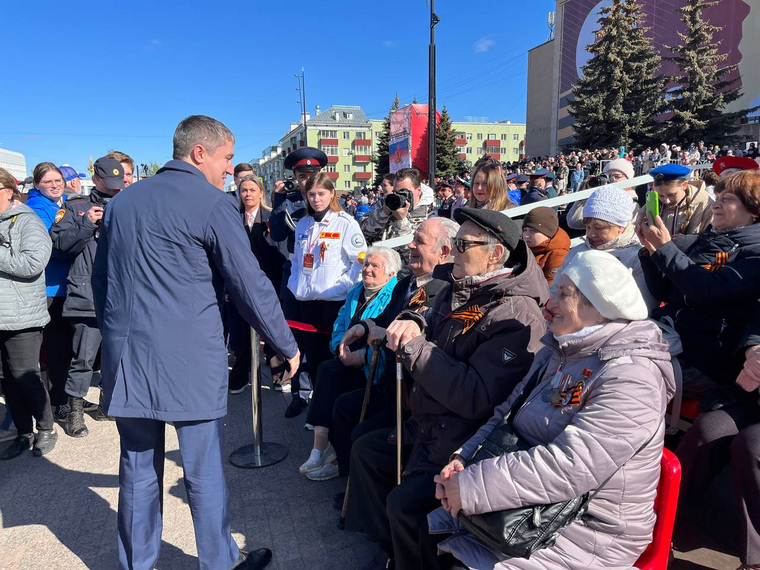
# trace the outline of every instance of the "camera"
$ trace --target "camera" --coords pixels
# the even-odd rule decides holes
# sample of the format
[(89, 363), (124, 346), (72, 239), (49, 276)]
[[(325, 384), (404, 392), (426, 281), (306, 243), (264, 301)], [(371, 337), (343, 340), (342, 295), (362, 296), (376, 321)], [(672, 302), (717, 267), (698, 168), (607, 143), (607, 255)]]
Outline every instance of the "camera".
[(609, 175), (603, 173), (599, 175), (590, 177), (587, 183), (587, 188), (594, 188), (610, 184), (613, 182)]
[(291, 177), (289, 177), (283, 180), (284, 188), (287, 194), (289, 194), (297, 191), (299, 186), (297, 182)]
[(401, 188), (386, 196), (385, 199), (385, 207), (386, 205), (390, 211), (395, 211), (404, 207), (407, 203), (411, 204), (413, 200), (413, 196), (410, 190), (405, 188)]

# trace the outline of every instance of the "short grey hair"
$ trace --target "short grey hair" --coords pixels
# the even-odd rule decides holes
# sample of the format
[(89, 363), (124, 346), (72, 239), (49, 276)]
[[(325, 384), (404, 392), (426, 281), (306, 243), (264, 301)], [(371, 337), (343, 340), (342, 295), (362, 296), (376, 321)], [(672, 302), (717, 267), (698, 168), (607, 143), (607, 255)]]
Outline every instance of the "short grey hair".
[(435, 251), (439, 251), (443, 245), (450, 244), (452, 239), (456, 237), (460, 227), (458, 223), (448, 218), (440, 217), (436, 217), (429, 220), (437, 220), (437, 228), (435, 232), (433, 232), (436, 238)]
[(234, 135), (224, 124), (210, 117), (202, 115), (192, 115), (181, 121), (175, 131), (173, 139), (173, 159), (181, 160), (189, 156), (194, 146), (201, 143), (210, 153), (214, 153), (218, 147), (228, 142), (235, 142)]
[(397, 275), (402, 267), (402, 261), (398, 252), (391, 248), (380, 246), (373, 246), (368, 249), (365, 255), (365, 260), (374, 255), (377, 255), (385, 258), (385, 264), (386, 274), (391, 275)]

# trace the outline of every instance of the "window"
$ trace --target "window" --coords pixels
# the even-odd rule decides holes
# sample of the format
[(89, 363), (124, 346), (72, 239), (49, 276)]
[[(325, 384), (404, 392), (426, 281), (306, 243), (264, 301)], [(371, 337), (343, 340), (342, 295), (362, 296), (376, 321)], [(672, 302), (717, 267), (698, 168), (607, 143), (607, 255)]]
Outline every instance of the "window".
[(466, 147), (466, 154), (472, 154), (472, 147)]
[(483, 135), (482, 133), (478, 133), (477, 135), (477, 139), (478, 141), (482, 141), (483, 139)]
[(466, 141), (471, 141), (472, 139), (472, 133), (466, 133)]
[(500, 140), (502, 141), (506, 141), (507, 139), (507, 135), (505, 134), (501, 134)]
[(344, 188), (347, 189), (351, 189), (351, 182), (350, 180), (346, 180), (345, 182), (344, 180)]
[(338, 156), (338, 147), (334, 145), (323, 145), (321, 148), (324, 153), (328, 156)]
[(343, 155), (344, 157), (348, 157), (350, 154), (350, 149), (344, 148), (343, 151)]
[(367, 146), (356, 146), (355, 149), (355, 154), (358, 155), (371, 155), (371, 147)]
[(502, 154), (506, 154), (507, 152), (507, 148), (503, 147), (500, 148), (500, 153)]
[(348, 131), (344, 131), (343, 134), (343, 140), (350, 140), (350, 132)]
[(346, 173), (350, 173), (351, 169), (350, 165), (344, 165), (344, 172)]
[(518, 148), (513, 148), (513, 154), (517, 155), (518, 154), (519, 154)]
[(487, 136), (488, 140), (497, 140), (497, 137), (495, 133), (489, 133)]
[(335, 130), (320, 130), (320, 137), (323, 138), (337, 138), (337, 131)]
[(355, 171), (358, 172), (366, 172), (366, 168), (365, 165), (358, 165), (355, 167)]
[(519, 139), (519, 134), (515, 133), (514, 135), (513, 133), (513, 139), (514, 141), (518, 141)]
[(326, 172), (337, 172), (335, 164), (329, 164), (325, 166), (323, 170)]
[(360, 132), (356, 132), (355, 138), (361, 140), (365, 139), (369, 141), (370, 137), (369, 133), (358, 131)]

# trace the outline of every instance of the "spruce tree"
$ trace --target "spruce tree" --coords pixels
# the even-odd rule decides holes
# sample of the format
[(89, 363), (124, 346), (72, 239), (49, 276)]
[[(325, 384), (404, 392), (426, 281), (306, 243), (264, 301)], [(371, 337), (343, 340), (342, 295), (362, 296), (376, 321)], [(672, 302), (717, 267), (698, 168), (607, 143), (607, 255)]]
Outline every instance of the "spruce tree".
[(642, 27), (644, 14), (637, 0), (613, 0), (612, 5), (602, 8), (595, 40), (588, 49), (593, 55), (582, 69), (582, 76), (573, 87), (574, 100), (569, 103), (570, 112), (575, 120), (576, 145), (583, 148), (648, 145), (657, 140), (662, 125), (654, 120), (664, 107), (664, 79), (659, 73), (661, 59), (652, 46), (648, 28)]
[(390, 132), (390, 119), (391, 113), (399, 108), (399, 99), (397, 93), (388, 115), (384, 118), (382, 128), (377, 137), (377, 141), (375, 153), (372, 160), (375, 166), (375, 175), (374, 186), (381, 184), (383, 176), (390, 172), (389, 154)]
[(436, 147), (436, 176), (454, 175), (463, 169), (462, 161), (458, 155), (458, 150), (455, 142), (456, 138), (455, 134), (452, 129), (451, 120), (445, 105), (444, 105), (436, 131), (435, 143)]
[(670, 91), (670, 109), (674, 113), (665, 126), (665, 140), (673, 142), (690, 143), (702, 140), (721, 145), (733, 142), (733, 134), (739, 129), (739, 120), (747, 115), (747, 110), (729, 113), (723, 111), (727, 105), (741, 97), (740, 89), (733, 86), (737, 79), (726, 79), (738, 66), (734, 65), (719, 65), (727, 60), (728, 54), (719, 54), (719, 43), (713, 43), (713, 33), (720, 31), (722, 27), (712, 25), (703, 19), (703, 11), (720, 3), (715, 0), (687, 0), (686, 4), (680, 8), (682, 19), (686, 27), (686, 33), (677, 32), (682, 43), (677, 46), (666, 46), (674, 55), (665, 59), (675, 63), (681, 74), (669, 79), (677, 86)]

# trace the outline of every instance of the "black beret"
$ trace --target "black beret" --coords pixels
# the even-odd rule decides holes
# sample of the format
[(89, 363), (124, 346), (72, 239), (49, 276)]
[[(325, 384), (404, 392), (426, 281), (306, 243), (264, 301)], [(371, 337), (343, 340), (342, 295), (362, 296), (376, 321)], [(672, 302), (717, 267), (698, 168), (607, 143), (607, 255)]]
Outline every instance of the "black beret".
[(509, 251), (514, 251), (521, 240), (522, 232), (519, 224), (501, 212), (485, 209), (480, 209), (468, 207), (455, 209), (454, 216), (456, 221), (461, 224), (469, 220), (476, 224), (491, 234), (507, 247)]

